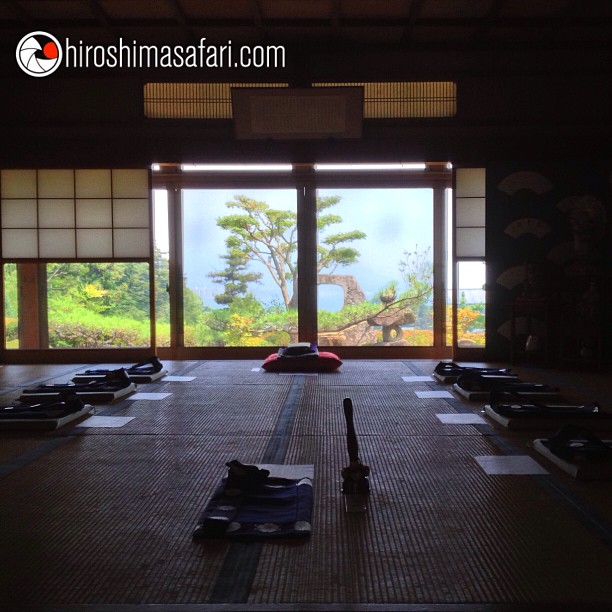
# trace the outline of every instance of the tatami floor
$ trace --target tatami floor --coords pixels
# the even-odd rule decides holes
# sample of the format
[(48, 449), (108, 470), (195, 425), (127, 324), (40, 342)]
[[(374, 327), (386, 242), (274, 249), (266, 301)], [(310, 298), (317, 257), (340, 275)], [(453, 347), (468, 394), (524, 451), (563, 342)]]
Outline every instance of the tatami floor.
[[(513, 432), (483, 415), (484, 401), (469, 401), (429, 377), (437, 361), (347, 360), (335, 374), (287, 375), (264, 373), (257, 361), (179, 361), (163, 363), (174, 378), (137, 386), (138, 395), (96, 407), (96, 417), (115, 417), (92, 427), (91, 417), (53, 432), (0, 431), (0, 610), (168, 611), (223, 610), (339, 610), (442, 611), (605, 610), (612, 604), (612, 480), (579, 481), (565, 473), (533, 449), (533, 440), (554, 434), (551, 428)], [(313, 534), (307, 539), (248, 542), (223, 540), (193, 541), (191, 530), (225, 471), (225, 462), (235, 458), (247, 463), (314, 464)], [(340, 489), (340, 469), (348, 463), (342, 399), (352, 397), (362, 460), (372, 468), (370, 506), (366, 514), (346, 514)], [(514, 368), (525, 379), (557, 385), (570, 400), (599, 401), (605, 410), (612, 411), (610, 375)], [(66, 382), (85, 365), (0, 366), (1, 402), (11, 404), (24, 388), (44, 382)], [(504, 473), (518, 463), (520, 473)]]

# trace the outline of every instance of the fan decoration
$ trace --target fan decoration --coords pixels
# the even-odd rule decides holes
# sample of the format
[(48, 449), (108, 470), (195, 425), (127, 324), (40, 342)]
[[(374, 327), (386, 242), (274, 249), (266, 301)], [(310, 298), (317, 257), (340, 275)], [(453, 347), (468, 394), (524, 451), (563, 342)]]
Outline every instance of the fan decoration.
[(498, 185), (499, 190), (509, 195), (513, 195), (523, 189), (528, 190), (540, 195), (552, 189), (553, 185), (548, 178), (539, 173), (531, 171), (519, 171), (506, 176)]

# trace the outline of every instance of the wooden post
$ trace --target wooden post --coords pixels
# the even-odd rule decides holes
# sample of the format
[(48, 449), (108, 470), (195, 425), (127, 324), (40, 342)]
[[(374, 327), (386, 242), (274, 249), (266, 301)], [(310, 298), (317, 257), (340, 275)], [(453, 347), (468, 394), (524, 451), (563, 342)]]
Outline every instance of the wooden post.
[(38, 263), (19, 263), (17, 267), (17, 275), (19, 296), (18, 305), (18, 333), (20, 349), (33, 349), (48, 348), (49, 337), (48, 332), (47, 292), (46, 273), (46, 264)]
[(298, 291), (298, 340), (305, 342), (317, 342), (317, 281), (316, 258), (317, 236), (316, 189), (313, 181), (311, 168), (301, 169), (298, 183), (297, 215), (299, 231), (298, 242), (298, 270), (299, 284), (294, 282), (294, 292)]

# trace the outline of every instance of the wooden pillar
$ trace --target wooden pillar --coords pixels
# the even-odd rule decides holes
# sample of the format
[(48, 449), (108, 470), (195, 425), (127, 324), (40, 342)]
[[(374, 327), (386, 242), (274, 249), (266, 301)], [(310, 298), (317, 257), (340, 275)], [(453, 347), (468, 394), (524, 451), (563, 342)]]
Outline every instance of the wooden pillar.
[(169, 281), (170, 329), (171, 349), (175, 351), (184, 347), (184, 286), (182, 216), (182, 191), (172, 185), (168, 190), (168, 201), (169, 213), (168, 217), (169, 227), (169, 248), (170, 252)]
[(308, 168), (306, 173), (301, 167), (300, 180), (298, 184), (297, 215), (299, 231), (298, 240), (298, 266), (299, 290), (294, 285), (294, 291), (298, 290), (298, 339), (302, 342), (317, 342), (318, 317), (317, 312), (317, 280), (316, 259), (317, 237), (316, 188), (311, 176), (312, 169)]
[(19, 263), (17, 267), (17, 276), (19, 296), (18, 303), (18, 333), (20, 349), (33, 349), (48, 348), (48, 330), (47, 291), (46, 274), (46, 265), (39, 263)]
[(446, 241), (447, 225), (445, 205), (446, 205), (446, 190), (442, 187), (437, 187), (433, 190), (434, 222), (434, 266), (433, 275), (434, 301), (433, 305), (434, 313), (434, 346), (442, 350), (446, 347), (447, 319), (446, 314), (447, 302), (447, 281), (446, 277), (447, 267), (447, 246)]

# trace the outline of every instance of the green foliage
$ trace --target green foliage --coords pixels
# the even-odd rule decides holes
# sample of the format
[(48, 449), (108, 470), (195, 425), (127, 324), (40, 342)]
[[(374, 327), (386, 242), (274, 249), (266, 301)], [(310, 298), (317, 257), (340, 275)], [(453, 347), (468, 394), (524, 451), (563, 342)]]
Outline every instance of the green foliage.
[[(75, 263), (50, 263), (46, 265), (47, 279), (47, 300), (50, 341), (50, 347), (107, 346), (148, 346), (150, 342), (150, 295), (149, 264), (142, 262), (79, 262)], [(167, 290), (169, 263), (156, 248), (154, 260), (155, 306), (158, 332), (167, 327), (167, 340), (161, 339), (161, 343), (169, 344), (169, 296)], [(18, 297), (16, 264), (4, 264), (6, 341), (11, 342), (17, 338)], [(203, 311), (203, 303), (200, 297), (184, 284), (184, 316), (187, 323), (197, 321)]]
[(154, 274), (155, 296), (155, 310), (157, 323), (165, 322), (169, 322), (170, 318), (170, 312), (168, 287), (169, 279), (169, 261), (155, 245), (154, 254)]
[[(224, 292), (215, 296), (215, 302), (229, 306), (239, 296), (246, 294), (249, 283), (259, 281), (262, 275), (248, 272), (248, 263), (254, 261), (262, 263), (280, 290), (285, 308), (291, 309), (296, 307), (297, 267), (297, 215), (291, 211), (271, 209), (265, 202), (259, 202), (245, 196), (237, 195), (234, 200), (226, 203), (229, 209), (238, 209), (241, 213), (227, 215), (217, 219), (217, 226), (231, 233), (226, 240), (227, 253), (221, 257), (227, 264), (225, 269), (208, 274), (214, 282), (224, 285)], [(355, 262), (360, 255), (355, 248), (347, 247), (346, 243), (365, 238), (366, 234), (357, 230), (322, 236), (330, 226), (343, 222), (338, 215), (320, 213), (338, 204), (340, 196), (317, 198), (317, 224), (319, 236), (317, 271), (328, 269), (333, 272), (338, 266), (345, 266)]]
[(231, 233), (226, 241), (227, 255), (223, 257), (228, 264), (224, 270), (209, 275), (217, 282), (225, 285), (224, 293), (216, 295), (216, 299), (228, 305), (234, 297), (245, 293), (248, 283), (258, 279), (259, 275), (249, 274), (246, 270), (249, 261), (259, 261), (264, 265), (281, 292), (284, 303), (288, 307), (291, 301), (289, 283), (295, 279), (297, 274), (296, 256), (297, 252), (297, 215), (291, 211), (271, 209), (267, 203), (257, 201), (242, 195), (238, 195), (225, 205), (230, 209), (238, 209), (241, 213), (227, 215), (217, 219), (217, 226)]
[[(87, 310), (110, 316), (123, 316), (135, 320), (149, 319), (150, 301), (149, 267), (146, 262), (81, 262), (77, 263), (47, 263), (47, 279), (49, 311), (71, 309), (86, 306)], [(157, 321), (169, 322), (169, 297), (167, 291), (169, 268), (168, 261), (156, 247), (154, 257), (155, 307)], [(188, 316), (197, 316), (202, 307), (202, 301), (193, 291), (185, 286), (185, 309)]]
[[(94, 342), (93, 346), (109, 345), (140, 346), (149, 344), (150, 297), (149, 266), (143, 262), (108, 263), (104, 262), (81, 262), (77, 263), (47, 263), (47, 278), (49, 322), (62, 320), (62, 325), (52, 330), (51, 339), (52, 346), (78, 346), (76, 322), (92, 326), (91, 332), (83, 331), (84, 337), (91, 338), (86, 342)], [(156, 248), (154, 260), (155, 306), (157, 324), (168, 323), (170, 318), (167, 286), (169, 274), (168, 260)], [(203, 310), (203, 300), (192, 290), (187, 287), (184, 280), (184, 320), (188, 323), (197, 321)], [(118, 331), (113, 335), (109, 330), (113, 325)], [(64, 321), (66, 316), (73, 317), (72, 321)], [(94, 314), (101, 317), (91, 319)]]
[(123, 316), (136, 320), (142, 320), (149, 315), (149, 280), (148, 265), (144, 263), (99, 263), (83, 262), (81, 263), (51, 263), (47, 265), (48, 304), (50, 312), (85, 307), (90, 311), (107, 314), (111, 316)]
[(183, 312), (184, 322), (187, 324), (194, 324), (200, 317), (204, 308), (203, 300), (194, 291), (187, 287), (186, 283), (186, 279), (183, 280)]
[(341, 196), (327, 196), (325, 197), (317, 197), (316, 201), (317, 217), (317, 227), (319, 235), (319, 240), (317, 248), (318, 257), (317, 266), (317, 272), (327, 271), (332, 274), (339, 266), (346, 266), (356, 262), (360, 255), (359, 251), (351, 247), (342, 246), (347, 243), (366, 238), (366, 233), (356, 230), (328, 235), (324, 235), (330, 226), (342, 223), (342, 217), (330, 213), (322, 214), (326, 210), (338, 204), (341, 200)]
[(470, 304), (465, 306), (465, 308), (474, 311), (478, 316), (474, 318), (473, 322), (467, 329), (467, 331), (471, 331), (475, 329), (484, 329), (485, 325), (485, 304), (481, 302), (481, 303)]
[(421, 251), (417, 244), (414, 251), (404, 251), (404, 259), (400, 260), (399, 265), (399, 270), (410, 294), (418, 298), (418, 302), (427, 301), (433, 292), (433, 260), (431, 256), (431, 246)]
[(382, 314), (391, 310), (399, 310), (404, 312), (408, 315), (412, 312), (412, 308), (415, 301), (414, 297), (402, 295), (396, 298), (388, 304), (382, 303), (376, 300), (372, 301), (364, 301), (358, 304), (346, 306), (337, 312), (319, 311), (318, 316), (318, 325), (320, 331), (338, 331)]
[(197, 323), (190, 330), (185, 332), (185, 345), (192, 346), (274, 346), (288, 343), (291, 338), (291, 333), (297, 332), (297, 311), (293, 309), (286, 310), (284, 306), (273, 305), (266, 308), (250, 293), (243, 297), (237, 298), (226, 308), (220, 309), (206, 308)]
[(412, 307), (415, 314), (417, 327), (429, 328), (432, 324), (433, 311), (431, 304), (431, 300), (433, 293), (433, 260), (431, 254), (431, 247), (420, 250), (418, 245), (415, 245), (415, 250), (403, 252), (404, 257), (399, 263), (399, 270), (407, 289), (401, 296), (414, 298)]
[(227, 262), (227, 266), (224, 270), (217, 272), (213, 272), (208, 275), (216, 283), (223, 284), (224, 288), (224, 293), (215, 295), (214, 298), (216, 303), (223, 305), (230, 304), (241, 295), (246, 294), (248, 287), (248, 283), (257, 281), (263, 276), (259, 273), (248, 272), (247, 270), (249, 259), (248, 255), (242, 249), (231, 246), (235, 243), (234, 237), (230, 237), (226, 242), (228, 248), (228, 253), (220, 257)]
[(390, 281), (384, 288), (376, 293), (374, 297), (374, 301), (388, 302), (392, 302), (397, 298), (398, 282), (396, 281)]
[(17, 319), (18, 314), (18, 297), (17, 274), (16, 263), (8, 263), (4, 265), (4, 307), (5, 317)]
[(14, 341), (18, 339), (18, 319), (11, 317), (5, 317), (5, 333), (7, 342)]
[(77, 307), (69, 311), (59, 311), (49, 315), (49, 347), (54, 348), (70, 347), (75, 348), (84, 348), (112, 346), (150, 346), (150, 330), (148, 321), (137, 321), (118, 316), (104, 316), (81, 307)]
[(325, 332), (341, 330), (361, 320), (365, 320), (379, 312), (381, 308), (381, 304), (375, 304), (372, 302), (365, 301), (359, 304), (346, 306), (340, 310), (335, 312), (319, 311), (318, 316), (318, 323), (319, 331)]

